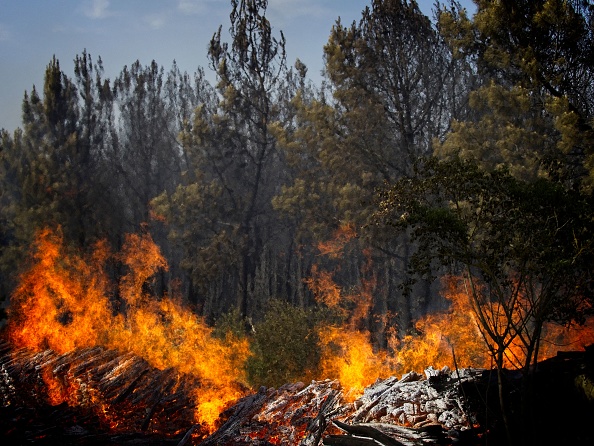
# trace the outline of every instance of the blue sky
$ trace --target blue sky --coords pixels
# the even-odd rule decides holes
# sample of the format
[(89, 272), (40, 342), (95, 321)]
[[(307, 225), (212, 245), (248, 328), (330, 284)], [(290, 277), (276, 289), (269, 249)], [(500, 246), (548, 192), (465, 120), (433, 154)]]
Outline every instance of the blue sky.
[[(0, 0), (0, 127), (12, 131), (21, 124), (21, 103), (25, 90), (30, 91), (33, 85), (42, 91), (45, 68), (54, 54), (59, 60), (63, 71), (69, 76), (73, 77), (73, 59), (85, 49), (95, 60), (101, 55), (107, 77), (113, 79), (125, 65), (129, 65), (138, 59), (144, 66), (154, 60), (168, 70), (174, 59), (182, 71), (194, 72), (199, 65), (211, 76), (206, 55), (208, 42), (220, 24), (225, 31), (229, 26), (230, 0)], [(339, 16), (345, 25), (360, 19), (362, 11), (372, 0), (269, 0), (267, 14), (276, 34), (282, 29), (287, 40), (287, 53), (289, 65), (299, 58), (308, 66), (311, 79), (319, 84), (323, 61), (322, 54), (332, 26)], [(425, 14), (431, 15), (433, 0), (422, 0), (418, 3)]]

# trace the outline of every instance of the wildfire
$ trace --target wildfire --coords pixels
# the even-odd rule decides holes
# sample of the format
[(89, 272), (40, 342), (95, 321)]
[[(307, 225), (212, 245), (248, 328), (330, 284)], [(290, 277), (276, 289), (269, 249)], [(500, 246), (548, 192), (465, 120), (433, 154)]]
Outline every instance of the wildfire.
[[(195, 408), (195, 422), (213, 432), (222, 411), (245, 394), (245, 362), (251, 353), (248, 339), (237, 339), (230, 334), (224, 339), (215, 338), (211, 328), (173, 296), (158, 299), (150, 292), (151, 280), (158, 272), (167, 269), (167, 263), (148, 233), (127, 235), (121, 254), (113, 254), (102, 241), (87, 255), (69, 251), (64, 245), (59, 232), (41, 231), (34, 246), (30, 269), (24, 273), (12, 298), (9, 313), (9, 337), (14, 345), (42, 352), (51, 349), (60, 354), (97, 347), (131, 353), (105, 379), (117, 379), (119, 368), (139, 359), (162, 371), (174, 389), (178, 385), (169, 369), (196, 377), (201, 384), (190, 390)], [(358, 284), (342, 288), (335, 281), (335, 273), (314, 266), (307, 283), (319, 304), (335, 310), (343, 325), (319, 324), (318, 329), (320, 360), (316, 378), (339, 380), (347, 400), (356, 400), (365, 388), (379, 379), (413, 370), (419, 372), (431, 365), (439, 367), (492, 367), (489, 348), (476, 322), (476, 311), (462, 278), (450, 277), (444, 279), (442, 295), (450, 302), (447, 311), (428, 315), (417, 321), (415, 334), (403, 336), (394, 329), (386, 351), (373, 346), (368, 326), (373, 297), (378, 285), (373, 272), (370, 252), (363, 252)], [(51, 403), (73, 405), (92, 400), (113, 428), (122, 420), (97, 400), (99, 394), (84, 387), (84, 383), (68, 376), (61, 378), (48, 367), (41, 375)], [(555, 355), (565, 345), (572, 350), (594, 342), (594, 319), (581, 332), (546, 324), (539, 359)], [(338, 230), (335, 240), (320, 246), (320, 252), (335, 263), (348, 244), (356, 235), (349, 225)], [(515, 367), (522, 361), (522, 345), (512, 342), (507, 350), (506, 367)], [(114, 265), (122, 266), (125, 273), (116, 286), (109, 277)], [(501, 314), (493, 302), (484, 302), (490, 314)]]
[[(463, 279), (459, 277), (444, 277), (442, 294), (450, 303), (449, 309), (445, 312), (429, 314), (416, 322), (417, 335), (406, 335), (402, 340), (395, 335), (391, 340), (391, 347), (396, 353), (397, 371), (404, 372), (410, 370), (420, 371), (429, 365), (437, 366), (490, 368), (493, 364), (488, 343), (481, 334), (473, 306)], [(551, 323), (545, 323), (542, 332), (538, 360), (542, 360), (555, 356), (559, 351), (581, 349), (594, 342), (594, 317), (590, 317), (583, 326), (564, 327)], [(519, 336), (511, 340), (504, 356), (504, 367), (512, 369), (522, 367), (525, 359), (525, 348)], [(505, 313), (497, 302), (484, 302), (482, 310), (486, 313), (503, 319)], [(517, 318), (526, 317), (523, 313), (523, 301), (521, 295), (515, 311), (519, 313)], [(498, 325), (503, 327), (505, 322), (501, 321)]]
[(448, 310), (427, 315), (416, 322), (415, 326), (417, 333), (413, 335), (406, 335), (401, 339), (397, 336), (392, 336), (390, 340), (391, 347), (395, 352), (397, 368), (401, 372), (406, 372), (412, 370), (420, 372), (429, 365), (437, 367), (447, 366), (453, 369), (459, 367), (480, 367), (489, 368), (490, 360), (486, 346), (477, 327), (468, 296), (457, 288), (457, 282), (452, 278), (446, 278), (443, 282), (442, 295), (451, 303)]
[[(505, 327), (505, 321), (496, 318), (510, 317), (498, 302), (485, 299), (480, 308), (475, 307), (462, 277), (443, 277), (442, 296), (450, 303), (447, 310), (426, 315), (415, 323), (415, 333), (403, 335), (394, 327), (390, 330), (388, 351), (374, 348), (371, 342), (371, 335), (365, 327), (372, 307), (373, 293), (377, 284), (372, 272), (371, 256), (365, 251), (366, 262), (362, 265), (360, 284), (346, 292), (333, 279), (340, 266), (334, 272), (323, 270), (315, 264), (312, 268), (312, 275), (306, 282), (318, 303), (334, 310), (344, 321), (343, 326), (322, 326), (319, 330), (321, 356), (320, 371), (322, 378), (339, 379), (350, 400), (360, 396), (364, 388), (380, 378), (412, 371), (423, 372), (428, 366), (456, 368), (470, 367), (481, 368), (493, 368), (492, 347), (482, 334), (477, 319), (477, 311), (481, 310), (498, 327)], [(590, 318), (584, 327), (563, 327), (550, 323), (544, 324), (538, 358), (542, 360), (554, 356), (561, 350), (582, 348), (594, 342), (594, 318)], [(320, 253), (333, 261), (339, 261), (348, 244), (357, 235), (351, 225), (344, 225), (336, 231), (332, 240), (318, 246)], [(526, 348), (521, 342), (524, 338), (507, 333), (509, 340), (504, 357), (504, 366), (508, 368), (519, 368), (524, 364)], [(516, 326), (521, 326), (521, 321), (527, 319), (527, 301), (520, 293), (511, 315)]]
[(338, 379), (345, 390), (345, 399), (353, 401), (362, 395), (365, 388), (380, 378), (389, 376), (394, 373), (385, 351), (374, 351), (370, 341), (368, 333), (355, 330), (346, 330), (342, 327), (325, 327), (320, 330), (322, 356), (320, 369), (322, 376)]
[[(370, 332), (364, 328), (372, 306), (373, 296), (376, 280), (372, 273), (370, 251), (364, 251), (365, 263), (362, 267), (362, 278), (359, 285), (347, 292), (343, 291), (334, 280), (332, 272), (321, 270), (316, 264), (312, 268), (312, 277), (306, 281), (317, 302), (333, 310), (344, 320), (343, 326), (321, 326), (318, 331), (321, 352), (320, 371), (320, 378), (338, 379), (345, 390), (345, 399), (353, 401), (362, 395), (364, 388), (382, 377), (387, 377), (394, 373), (392, 361), (386, 351), (375, 349), (372, 344)], [(358, 235), (352, 225), (344, 224), (335, 233), (330, 241), (318, 244), (318, 249), (322, 255), (334, 260), (340, 259), (348, 243)]]
[[(23, 275), (11, 301), (9, 324), (9, 338), (16, 346), (27, 347), (39, 351), (49, 348), (61, 354), (85, 347), (100, 346), (125, 352), (131, 352), (146, 359), (149, 364), (160, 369), (172, 367), (200, 378), (202, 385), (195, 390), (196, 421), (214, 429), (220, 412), (231, 402), (244, 395), (241, 384), (245, 381), (243, 364), (249, 355), (249, 346), (246, 340), (238, 340), (229, 335), (224, 341), (213, 337), (211, 328), (201, 319), (185, 308), (173, 296), (157, 300), (144, 288), (154, 274), (168, 266), (149, 234), (127, 236), (120, 256), (114, 256), (104, 243), (99, 243), (89, 257), (67, 252), (58, 233), (46, 230), (37, 237), (31, 268)], [(68, 393), (76, 389), (66, 389), (51, 376), (44, 376), (52, 400), (56, 404), (69, 401)], [(108, 266), (113, 260), (120, 260), (128, 271), (116, 288), (109, 279)]]

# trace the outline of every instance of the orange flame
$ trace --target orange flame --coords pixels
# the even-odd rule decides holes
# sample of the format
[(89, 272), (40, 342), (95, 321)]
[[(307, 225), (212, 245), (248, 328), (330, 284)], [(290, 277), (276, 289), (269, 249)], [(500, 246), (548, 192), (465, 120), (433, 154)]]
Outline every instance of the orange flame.
[(415, 326), (417, 335), (406, 335), (402, 340), (394, 336), (390, 339), (390, 344), (395, 353), (397, 369), (402, 372), (415, 371), (420, 372), (430, 365), (441, 368), (447, 366), (453, 369), (457, 367), (489, 367), (490, 361), (487, 348), (474, 319), (468, 296), (457, 288), (457, 282), (448, 278), (444, 282), (443, 296), (451, 303), (448, 311), (430, 314), (418, 320)]
[[(454, 367), (471, 367), (490, 368), (493, 363), (487, 343), (479, 331), (475, 312), (462, 279), (455, 277), (445, 277), (443, 283), (443, 296), (452, 303), (447, 311), (428, 315), (416, 322), (417, 335), (406, 335), (402, 340), (393, 335), (390, 345), (396, 353), (397, 370), (405, 372), (409, 370), (420, 371), (429, 365)], [(594, 343), (594, 317), (587, 319), (585, 326), (562, 327), (552, 323), (544, 323), (538, 360), (542, 360), (555, 356), (558, 351), (582, 349), (588, 345)], [(504, 358), (504, 368), (521, 368), (525, 360), (525, 348), (516, 337), (506, 350)], [(504, 318), (504, 313), (494, 301), (484, 306), (483, 310), (493, 317)], [(525, 317), (525, 302), (521, 296), (515, 309), (518, 318)], [(505, 322), (492, 320), (502, 326)]]
[[(11, 301), (9, 324), (9, 338), (15, 345), (40, 350), (50, 348), (59, 353), (65, 353), (74, 349), (99, 345), (112, 349), (131, 352), (146, 359), (153, 366), (162, 369), (174, 367), (183, 373), (193, 374), (201, 378), (203, 386), (196, 390), (196, 421), (214, 429), (220, 412), (231, 402), (244, 395), (241, 384), (245, 381), (244, 364), (249, 354), (248, 340), (238, 340), (229, 335), (224, 341), (212, 336), (212, 330), (203, 320), (184, 308), (178, 300), (168, 297), (158, 300), (152, 297), (143, 289), (153, 275), (161, 269), (167, 268), (167, 263), (148, 234), (127, 236), (119, 258), (128, 269), (119, 286), (119, 295), (122, 300), (121, 308), (116, 309), (110, 296), (115, 288), (109, 281), (106, 269), (107, 262), (113, 258), (105, 243), (99, 243), (90, 257), (68, 253), (59, 234), (45, 230), (40, 232), (35, 245), (32, 267), (24, 273)], [(55, 403), (64, 402), (68, 398), (53, 377), (45, 376)]]
[(311, 271), (312, 277), (304, 280), (314, 295), (316, 302), (326, 305), (327, 307), (337, 309), (342, 300), (342, 297), (340, 288), (334, 281), (330, 272), (326, 271), (320, 271), (317, 265), (313, 265)]
[(341, 327), (323, 327), (319, 332), (322, 353), (321, 364), (321, 375), (326, 378), (338, 379), (345, 390), (345, 399), (353, 401), (362, 395), (364, 388), (381, 378), (390, 376), (393, 372), (386, 351), (374, 351), (368, 333)]
[[(370, 332), (361, 329), (361, 322), (370, 308), (371, 292), (375, 284), (374, 280), (363, 281), (358, 294), (346, 294), (333, 282), (331, 273), (321, 272), (314, 268), (314, 275), (308, 282), (318, 301), (330, 306), (341, 306), (346, 301), (355, 305), (343, 327), (327, 326), (319, 330), (321, 353), (321, 377), (338, 379), (346, 390), (348, 399), (358, 397), (364, 388), (379, 378), (398, 373), (405, 373), (412, 370), (421, 372), (429, 366), (441, 368), (446, 366), (451, 369), (467, 367), (490, 368), (494, 365), (487, 343), (480, 332), (472, 302), (460, 278), (444, 277), (442, 294), (451, 303), (446, 311), (430, 314), (419, 319), (415, 325), (416, 333), (400, 337), (394, 329), (389, 340), (390, 351), (374, 349), (370, 341)], [(583, 326), (563, 327), (550, 323), (544, 325), (538, 360), (542, 360), (556, 355), (558, 351), (580, 349), (594, 342), (594, 316)], [(507, 348), (504, 366), (508, 368), (519, 368), (523, 363), (525, 350), (517, 339)], [(492, 315), (502, 314), (494, 307), (488, 309)], [(518, 305), (526, 305), (521, 299)]]
[(318, 249), (322, 255), (326, 255), (330, 258), (337, 259), (342, 256), (346, 244), (356, 237), (357, 235), (355, 228), (351, 223), (342, 223), (340, 227), (335, 232), (333, 238), (327, 241), (318, 243)]
[[(362, 276), (367, 278), (361, 279), (359, 285), (353, 287), (346, 293), (334, 282), (333, 273), (320, 270), (316, 264), (312, 268), (312, 277), (305, 280), (317, 302), (334, 310), (344, 321), (344, 326), (321, 326), (318, 331), (321, 353), (320, 370), (321, 378), (338, 379), (345, 390), (345, 399), (352, 401), (362, 395), (363, 389), (381, 377), (388, 377), (394, 372), (387, 352), (374, 349), (371, 340), (371, 335), (366, 326), (373, 300), (373, 290), (376, 284), (375, 278), (371, 273), (371, 254), (368, 250), (364, 254), (366, 261), (362, 268)], [(335, 233), (333, 239), (318, 245), (319, 253), (335, 260), (340, 259), (348, 242), (357, 236), (354, 226), (344, 223)]]

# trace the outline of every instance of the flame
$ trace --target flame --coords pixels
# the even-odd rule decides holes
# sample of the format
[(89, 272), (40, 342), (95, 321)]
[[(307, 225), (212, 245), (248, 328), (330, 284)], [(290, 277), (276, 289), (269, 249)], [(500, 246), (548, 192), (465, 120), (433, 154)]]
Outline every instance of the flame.
[(319, 333), (322, 354), (320, 367), (322, 376), (329, 378), (338, 379), (345, 390), (345, 400), (353, 401), (362, 395), (364, 388), (381, 378), (389, 376), (394, 373), (385, 351), (374, 351), (368, 333), (355, 330), (329, 326), (320, 329)]
[(478, 329), (467, 294), (458, 289), (456, 280), (448, 277), (443, 282), (442, 295), (451, 303), (448, 310), (427, 315), (419, 319), (415, 325), (417, 333), (413, 335), (407, 335), (400, 339), (396, 336), (392, 336), (389, 342), (391, 347), (395, 352), (395, 360), (398, 370), (402, 372), (415, 371), (420, 372), (430, 365), (440, 368), (446, 366), (452, 369), (460, 367), (489, 367), (490, 363), (487, 347)]
[(316, 302), (326, 305), (327, 307), (337, 309), (342, 301), (341, 289), (334, 281), (332, 277), (332, 273), (327, 271), (320, 271), (318, 265), (313, 265), (311, 271), (312, 276), (303, 280), (314, 295)]
[[(40, 351), (49, 348), (59, 353), (65, 353), (78, 348), (98, 346), (134, 353), (159, 369), (173, 367), (181, 372), (199, 376), (203, 385), (195, 390), (196, 420), (213, 431), (220, 412), (245, 393), (241, 384), (245, 382), (244, 363), (249, 355), (248, 341), (236, 339), (230, 335), (224, 340), (213, 337), (212, 329), (199, 317), (183, 307), (180, 301), (170, 296), (157, 300), (144, 288), (154, 274), (168, 265), (148, 233), (127, 235), (121, 254), (113, 256), (104, 242), (98, 243), (93, 252), (87, 256), (70, 253), (65, 248), (60, 234), (49, 230), (39, 232), (35, 245), (32, 267), (22, 275), (20, 283), (12, 297), (9, 312), (9, 339), (16, 345)], [(65, 389), (54, 376), (44, 375), (52, 401), (57, 404), (68, 401), (68, 393), (76, 389)], [(117, 289), (110, 281), (107, 271), (108, 264), (115, 259), (121, 261), (128, 270)], [(118, 288), (121, 305), (115, 308), (113, 294)]]
[[(403, 372), (410, 370), (420, 371), (429, 365), (454, 367), (469, 367), (490, 368), (493, 364), (488, 343), (481, 334), (477, 323), (476, 314), (464, 283), (464, 279), (457, 277), (445, 277), (442, 283), (443, 287), (442, 294), (450, 303), (449, 309), (443, 312), (430, 314), (418, 320), (416, 324), (417, 334), (405, 336), (402, 340), (393, 335), (389, 341), (395, 353), (396, 370)], [(559, 351), (581, 349), (594, 342), (594, 317), (590, 317), (583, 326), (564, 327), (551, 323), (544, 323), (538, 360), (542, 360), (555, 356)], [(526, 350), (518, 337), (511, 341), (504, 355), (504, 367), (515, 369), (523, 367), (526, 356)], [(482, 310), (491, 317), (493, 322), (500, 327), (505, 327), (505, 313), (498, 302), (482, 303)], [(520, 296), (514, 310), (515, 318), (525, 318), (526, 304), (525, 298)]]
[[(487, 342), (481, 334), (472, 302), (464, 285), (464, 278), (445, 276), (442, 282), (442, 294), (450, 303), (446, 311), (429, 314), (419, 319), (415, 325), (416, 333), (400, 336), (395, 328), (390, 331), (389, 350), (374, 349), (370, 341), (370, 332), (360, 328), (371, 307), (372, 291), (375, 286), (375, 279), (363, 280), (357, 293), (347, 294), (333, 281), (332, 274), (314, 268), (312, 278), (307, 282), (319, 302), (333, 308), (344, 308), (347, 301), (353, 308), (343, 326), (322, 326), (319, 331), (320, 347), (322, 354), (320, 367), (322, 377), (338, 379), (345, 390), (348, 399), (354, 399), (361, 395), (364, 388), (380, 378), (398, 373), (402, 374), (412, 370), (420, 373), (429, 366), (441, 368), (446, 366), (452, 369), (468, 367), (491, 368), (494, 363)], [(549, 322), (544, 325), (538, 359), (542, 360), (555, 356), (559, 351), (580, 349), (594, 342), (594, 317), (590, 317), (584, 326), (563, 327)], [(525, 362), (525, 349), (518, 338), (508, 346), (505, 356), (504, 368), (520, 368)], [(482, 304), (491, 316), (503, 317), (503, 313), (496, 302)], [(525, 317), (526, 301), (520, 298), (515, 309), (518, 318)]]
[(346, 244), (358, 236), (353, 224), (348, 222), (346, 223), (342, 223), (338, 229), (334, 232), (333, 236), (330, 240), (319, 242), (317, 246), (321, 254), (333, 259), (338, 259), (342, 257)]
[(564, 326), (550, 323), (545, 325), (543, 329), (543, 338), (541, 342), (539, 353), (539, 359), (546, 359), (554, 356), (561, 351), (583, 350), (586, 346), (594, 344), (594, 316), (589, 316), (583, 325), (574, 325)]
[[(394, 372), (387, 352), (373, 348), (370, 331), (365, 328), (373, 302), (373, 291), (376, 285), (376, 279), (372, 272), (371, 251), (364, 250), (365, 262), (362, 266), (360, 284), (352, 288), (346, 294), (335, 281), (332, 272), (320, 270), (317, 265), (313, 265), (311, 278), (305, 281), (312, 292), (317, 302), (335, 311), (344, 321), (343, 326), (332, 326), (322, 325), (318, 331), (321, 352), (320, 369), (321, 378), (338, 379), (345, 390), (345, 399), (353, 401), (362, 395), (363, 389), (380, 378), (390, 376)], [(348, 242), (357, 236), (354, 226), (344, 223), (335, 233), (331, 240), (317, 245), (320, 253), (334, 260), (340, 259)]]

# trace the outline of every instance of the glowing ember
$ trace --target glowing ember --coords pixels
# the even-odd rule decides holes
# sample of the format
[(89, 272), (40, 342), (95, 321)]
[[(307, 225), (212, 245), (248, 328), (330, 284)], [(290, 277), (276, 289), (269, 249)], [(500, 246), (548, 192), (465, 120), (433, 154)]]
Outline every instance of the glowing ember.
[[(117, 312), (110, 297), (115, 289), (108, 279), (106, 268), (109, 261), (115, 259), (104, 243), (98, 244), (94, 252), (86, 257), (66, 252), (59, 234), (46, 230), (39, 234), (31, 268), (24, 274), (11, 302), (9, 324), (9, 339), (17, 346), (28, 347), (39, 351), (49, 348), (59, 353), (99, 345), (111, 349), (133, 353), (146, 359), (152, 366), (162, 369), (173, 367), (183, 373), (192, 374), (200, 378), (201, 385), (194, 390), (197, 423), (203, 423), (214, 429), (220, 412), (233, 401), (242, 396), (243, 365), (249, 354), (249, 344), (229, 336), (223, 341), (212, 336), (212, 331), (203, 320), (184, 308), (173, 298), (168, 297), (158, 300), (148, 294), (143, 287), (158, 270), (167, 267), (166, 262), (148, 234), (128, 236), (119, 259), (129, 269), (119, 285), (120, 308)], [(45, 376), (53, 403), (68, 401), (67, 393), (75, 390), (62, 387), (51, 376)]]

